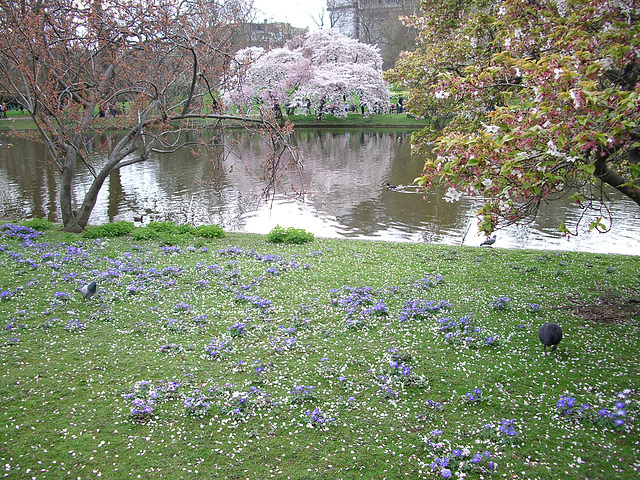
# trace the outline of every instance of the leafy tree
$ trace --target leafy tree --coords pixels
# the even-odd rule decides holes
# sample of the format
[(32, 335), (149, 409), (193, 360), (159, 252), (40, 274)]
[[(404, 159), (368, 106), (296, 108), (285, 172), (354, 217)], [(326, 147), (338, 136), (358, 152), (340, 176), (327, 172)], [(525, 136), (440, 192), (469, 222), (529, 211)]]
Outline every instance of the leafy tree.
[(237, 105), (251, 107), (256, 99), (278, 109), (285, 104), (306, 105), (308, 100), (313, 109), (320, 115), (324, 109), (333, 106), (335, 115), (346, 115), (345, 105), (357, 100), (370, 108), (386, 108), (389, 102), (389, 92), (382, 77), (382, 60), (377, 48), (359, 42), (343, 35), (335, 28), (307, 34), (303, 39), (298, 39), (285, 48), (278, 48), (267, 51), (260, 48), (252, 47), (238, 51), (235, 58), (238, 66), (235, 71), (233, 88), (226, 92), (226, 98)]
[(603, 184), (611, 186), (640, 206), (640, 82), (640, 37), (637, 25), (640, 9), (637, 1), (523, 0), (498, 1), (482, 0), (423, 0), (421, 6), (426, 16), (408, 20), (419, 31), (417, 49), (402, 56), (387, 78), (410, 90), (410, 110), (417, 115), (450, 119), (445, 129), (427, 128), (412, 138), (415, 152), (426, 156), (435, 139), (437, 157), (428, 157), (420, 183), (426, 187), (437, 181), (449, 186), (446, 198), (452, 201), (464, 193), (484, 198), (483, 205), (479, 211), (480, 229), (488, 233), (501, 226), (531, 218), (536, 214), (541, 203), (568, 195), (584, 209), (574, 231), (562, 224), (563, 233), (577, 233), (578, 225), (595, 209), (595, 219), (590, 222), (590, 228), (607, 231), (606, 215), (608, 199)]
[[(266, 115), (250, 118), (224, 114), (222, 104), (216, 96), (230, 67), (232, 56), (225, 50), (234, 25), (243, 21), (250, 10), (244, 0), (95, 0), (84, 2), (68, 0), (0, 0), (2, 31), (0, 38), (0, 90), (20, 103), (34, 120), (54, 166), (59, 170), (61, 216), (66, 230), (78, 232), (86, 226), (102, 185), (113, 171), (148, 159), (152, 152), (173, 153), (181, 144), (177, 140), (183, 131), (208, 129), (219, 133), (230, 122), (238, 122), (269, 137), (274, 151), (265, 165), (270, 174), (268, 188), (275, 188), (282, 155), (288, 150), (286, 141), (287, 127), (282, 129)], [(119, 142), (106, 146), (106, 161), (99, 165), (91, 164), (89, 136), (111, 124), (125, 129), (126, 133)], [(80, 167), (89, 169), (94, 179), (78, 206), (74, 205), (74, 185), (76, 171)], [(224, 135), (211, 135), (212, 145), (225, 150)], [(105, 118), (110, 114), (119, 115), (112, 120)]]

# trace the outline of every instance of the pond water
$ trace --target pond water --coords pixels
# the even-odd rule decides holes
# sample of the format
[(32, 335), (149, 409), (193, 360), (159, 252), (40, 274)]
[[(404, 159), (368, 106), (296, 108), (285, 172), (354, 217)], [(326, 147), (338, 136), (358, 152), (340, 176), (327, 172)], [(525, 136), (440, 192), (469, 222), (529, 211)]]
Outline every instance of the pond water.
[[(216, 223), (228, 231), (266, 233), (276, 225), (303, 228), (319, 236), (434, 243), (448, 245), (479, 245), (484, 238), (477, 233), (474, 211), (479, 207), (473, 198), (464, 198), (452, 204), (443, 200), (444, 191), (437, 189), (426, 194), (410, 186), (422, 169), (423, 162), (410, 154), (410, 131), (383, 129), (317, 130), (300, 128), (293, 139), (306, 158), (302, 175), (289, 173), (281, 180), (287, 191), (280, 192), (269, 205), (260, 196), (264, 184), (258, 178), (266, 150), (260, 137), (240, 137), (234, 154), (219, 163), (203, 152), (197, 156), (187, 150), (168, 156), (159, 156), (113, 173), (102, 190), (90, 221), (94, 224), (133, 219), (144, 214), (144, 220), (171, 220), (177, 223)], [(577, 238), (565, 239), (556, 231), (561, 220), (571, 227), (583, 212), (569, 201), (556, 201), (542, 207), (538, 216), (531, 224), (499, 230), (495, 247), (588, 251), (640, 255), (640, 208), (616, 192), (610, 192), (613, 230), (606, 234), (581, 232)], [(58, 222), (57, 175), (46, 164), (45, 148), (39, 144), (22, 138), (2, 138), (0, 150), (0, 217), (7, 219), (39, 217)], [(91, 139), (94, 150), (94, 164), (101, 164), (100, 146), (116, 140), (114, 136), (100, 135)], [(81, 168), (78, 173), (75, 195), (80, 200), (91, 179), (89, 172)], [(388, 190), (386, 183), (399, 186)]]

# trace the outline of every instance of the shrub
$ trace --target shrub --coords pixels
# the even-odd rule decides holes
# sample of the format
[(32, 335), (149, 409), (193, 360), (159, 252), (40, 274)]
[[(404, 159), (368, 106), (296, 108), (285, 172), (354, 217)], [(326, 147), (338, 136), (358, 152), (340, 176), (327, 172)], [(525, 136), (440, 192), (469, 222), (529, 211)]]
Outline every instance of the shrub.
[(163, 222), (151, 222), (145, 227), (137, 227), (132, 233), (133, 240), (160, 240), (161, 245), (166, 246), (171, 246), (179, 244), (184, 240), (184, 236), (191, 236), (195, 234), (195, 228), (187, 224), (176, 225), (168, 221)]
[(178, 245), (183, 242), (184, 238), (179, 235), (180, 234), (175, 233), (159, 232), (158, 237), (160, 241), (160, 246), (174, 246)]
[(111, 223), (96, 226), (91, 226), (86, 228), (82, 235), (83, 237), (92, 239), (99, 238), (113, 238), (127, 235), (133, 232), (135, 228), (133, 222), (123, 221)]
[(173, 233), (176, 231), (176, 227), (174, 223), (167, 221), (162, 222), (150, 222), (146, 228), (153, 231), (158, 233), (162, 232), (167, 233)]
[(174, 232), (181, 235), (193, 235), (195, 230), (194, 227), (188, 224), (179, 224), (181, 225), (176, 225), (174, 228)]
[(224, 231), (219, 225), (202, 225), (195, 228), (194, 234), (199, 237), (210, 238), (222, 238), (226, 235)]
[(45, 219), (37, 218), (32, 219), (21, 222), (22, 226), (28, 227), (38, 231), (45, 231), (50, 229), (54, 225)]
[(132, 232), (132, 238), (137, 241), (157, 239), (159, 236), (158, 232), (144, 227), (136, 227)]
[(307, 232), (303, 229), (297, 229), (292, 227), (286, 228), (276, 225), (267, 235), (266, 242), (273, 243), (280, 243), (301, 244), (313, 241), (314, 237), (312, 233)]

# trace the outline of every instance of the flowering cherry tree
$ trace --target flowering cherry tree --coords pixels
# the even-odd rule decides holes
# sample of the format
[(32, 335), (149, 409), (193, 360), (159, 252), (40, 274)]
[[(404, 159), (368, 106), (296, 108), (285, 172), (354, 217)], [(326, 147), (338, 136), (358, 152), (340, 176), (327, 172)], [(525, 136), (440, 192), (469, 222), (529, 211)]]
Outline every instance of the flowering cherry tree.
[(387, 107), (389, 100), (389, 92), (382, 77), (382, 59), (377, 48), (346, 37), (334, 28), (307, 34), (304, 38), (294, 40), (289, 46), (268, 51), (252, 47), (237, 52), (233, 87), (226, 92), (225, 98), (239, 106), (250, 107), (257, 99), (270, 105), (306, 105), (308, 101), (313, 109), (320, 114), (326, 108), (333, 106), (336, 115), (346, 115), (345, 106), (356, 100), (370, 109)]
[(428, 157), (419, 183), (427, 187), (436, 182), (448, 185), (447, 200), (454, 201), (464, 193), (484, 198), (478, 214), (480, 229), (488, 233), (501, 226), (533, 217), (541, 203), (567, 195), (583, 208), (583, 215), (574, 229), (562, 224), (559, 228), (565, 233), (577, 233), (579, 222), (588, 219), (590, 228), (605, 232), (608, 228), (606, 183), (640, 206), (640, 82), (640, 37), (637, 26), (640, 14), (640, 4), (634, 0), (541, 0), (534, 2), (523, 0), (498, 1), (474, 0), (456, 3), (422, 0), (421, 7), (429, 15), (406, 20), (419, 30), (417, 49), (402, 56), (387, 78), (410, 90), (409, 110), (418, 115), (451, 119), (445, 129), (428, 128), (413, 137), (414, 152), (426, 156), (432, 142), (436, 141), (436, 158)]

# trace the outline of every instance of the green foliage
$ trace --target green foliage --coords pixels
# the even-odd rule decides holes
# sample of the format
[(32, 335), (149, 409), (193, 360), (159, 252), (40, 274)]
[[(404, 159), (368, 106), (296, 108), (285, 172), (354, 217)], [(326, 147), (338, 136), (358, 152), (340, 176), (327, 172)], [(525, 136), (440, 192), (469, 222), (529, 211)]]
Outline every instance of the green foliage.
[(167, 233), (174, 233), (176, 230), (176, 225), (172, 222), (168, 221), (158, 222), (153, 221), (148, 224), (145, 228), (149, 229), (151, 231), (158, 233), (162, 232)]
[(146, 227), (137, 227), (131, 232), (131, 236), (132, 236), (134, 240), (150, 240), (159, 238), (158, 232), (153, 230)]
[(161, 246), (173, 246), (178, 245), (185, 242), (185, 236), (181, 235), (176, 232), (158, 232), (157, 235)]
[(285, 228), (277, 225), (267, 234), (266, 238), (267, 242), (272, 243), (301, 244), (310, 242), (314, 240), (314, 234), (307, 232), (303, 229), (298, 229), (291, 227)]
[(181, 224), (175, 226), (174, 232), (180, 235), (193, 235), (195, 230), (196, 229), (192, 226), (188, 224)]
[(171, 222), (151, 222), (147, 227), (139, 227), (131, 233), (135, 240), (160, 240), (162, 245), (169, 246), (177, 245), (195, 237), (201, 237), (195, 242), (198, 246), (204, 246), (204, 239), (224, 238), (225, 234), (224, 230), (217, 225), (203, 225), (196, 227), (186, 224), (175, 225)]
[(23, 226), (31, 228), (38, 231), (46, 231), (52, 228), (53, 224), (45, 219), (37, 218), (32, 219), (21, 222)]
[(194, 236), (206, 238), (221, 238), (225, 235), (223, 230), (217, 225), (194, 227), (188, 224), (175, 225), (174, 223), (168, 221), (160, 222), (151, 222), (145, 227), (136, 227), (130, 222), (123, 221), (97, 226), (88, 227), (82, 234), (84, 238), (114, 238), (130, 234), (133, 239), (137, 241), (148, 240), (159, 240), (163, 246), (172, 246), (180, 244), (193, 239)]
[(132, 222), (124, 221), (118, 221), (120, 222), (109, 223), (96, 226), (90, 226), (85, 229), (82, 234), (83, 237), (92, 239), (101, 238), (113, 238), (127, 235), (133, 232), (136, 228)]
[[(400, 57), (394, 70), (387, 73), (387, 80), (410, 92), (409, 110), (415, 115), (433, 120), (432, 125), (447, 123), (443, 131), (428, 127), (412, 139), (413, 152), (426, 158), (424, 173), (420, 183), (426, 187), (439, 182), (448, 187), (447, 198), (454, 202), (464, 193), (482, 198), (484, 203), (478, 211), (481, 231), (490, 232), (501, 226), (532, 218), (545, 201), (564, 197), (567, 192), (578, 189), (576, 202), (607, 220), (589, 228), (608, 231), (612, 219), (605, 204), (610, 197), (594, 188), (594, 178), (613, 187), (640, 205), (640, 187), (637, 164), (637, 142), (640, 137), (640, 99), (638, 92), (640, 65), (636, 53), (640, 47), (637, 25), (627, 11), (605, 0), (564, 2), (515, 0), (507, 2), (488, 2), (481, 0), (454, 2), (423, 0), (420, 5), (426, 16), (413, 24), (419, 31), (417, 50)], [(588, 222), (592, 215), (586, 213), (572, 225), (562, 226), (564, 233), (577, 235), (581, 222)], [(431, 154), (435, 142), (437, 155)]]
[(222, 238), (226, 235), (224, 231), (219, 225), (202, 225), (197, 227), (194, 231), (194, 235), (199, 237), (210, 238)]

